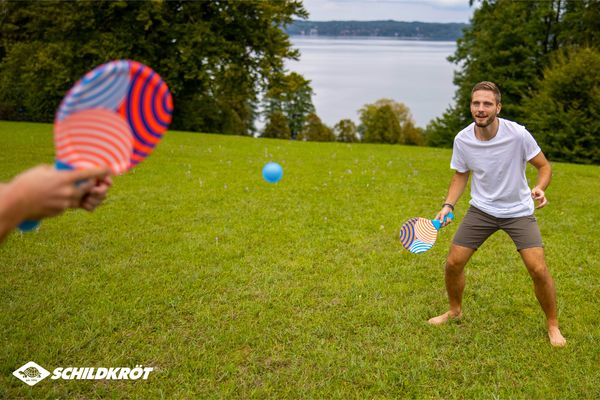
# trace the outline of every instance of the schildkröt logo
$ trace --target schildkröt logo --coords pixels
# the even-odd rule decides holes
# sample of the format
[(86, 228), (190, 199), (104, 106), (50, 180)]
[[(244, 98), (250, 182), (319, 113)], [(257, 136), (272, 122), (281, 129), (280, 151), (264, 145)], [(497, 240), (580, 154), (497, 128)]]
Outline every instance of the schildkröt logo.
[[(101, 368), (85, 367), (79, 367), (55, 368), (52, 373), (51, 379), (56, 380), (60, 379), (65, 380), (136, 380), (140, 379), (147, 380), (150, 373), (155, 369), (152, 367), (145, 367), (137, 364), (135, 368), (119, 367)], [(31, 361), (14, 371), (13, 375), (22, 381), (31, 386), (36, 384), (50, 375), (51, 373), (39, 365)]]
[(15, 371), (14, 370), (13, 375), (22, 381), (30, 386), (33, 386), (50, 375), (50, 372), (45, 369), (36, 363), (32, 361), (30, 361)]

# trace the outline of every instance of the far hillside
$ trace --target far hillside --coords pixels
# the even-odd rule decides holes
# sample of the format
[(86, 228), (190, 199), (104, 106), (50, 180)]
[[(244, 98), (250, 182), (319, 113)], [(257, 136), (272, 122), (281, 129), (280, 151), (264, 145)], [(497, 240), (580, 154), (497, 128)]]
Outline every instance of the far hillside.
[(468, 24), (462, 23), (441, 23), (407, 22), (390, 20), (382, 21), (308, 21), (296, 20), (286, 28), (286, 32), (290, 35), (333, 36), (392, 37), (404, 39), (448, 41), (454, 41), (461, 37), (464, 28), (468, 27)]

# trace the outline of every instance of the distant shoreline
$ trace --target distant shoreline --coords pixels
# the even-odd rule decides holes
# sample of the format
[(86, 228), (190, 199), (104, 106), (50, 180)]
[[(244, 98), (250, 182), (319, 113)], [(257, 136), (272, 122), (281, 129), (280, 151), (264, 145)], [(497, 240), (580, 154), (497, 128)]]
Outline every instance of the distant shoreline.
[(418, 37), (405, 37), (383, 36), (370, 36), (328, 35), (317, 35), (295, 34), (288, 35), (292, 38), (300, 38), (323, 39), (332, 39), (349, 40), (353, 39), (362, 40), (388, 40), (392, 41), (396, 40), (409, 41), (417, 41), (440, 42), (446, 42), (455, 43), (455, 40), (443, 39), (437, 39)]
[(369, 37), (382, 38), (388, 38), (404, 40), (439, 41), (455, 41), (462, 37), (463, 31), (470, 24), (460, 23), (442, 23), (408, 22), (390, 20), (382, 21), (310, 21), (296, 20), (286, 27), (285, 31), (291, 36), (318, 37), (334, 37), (365, 38)]

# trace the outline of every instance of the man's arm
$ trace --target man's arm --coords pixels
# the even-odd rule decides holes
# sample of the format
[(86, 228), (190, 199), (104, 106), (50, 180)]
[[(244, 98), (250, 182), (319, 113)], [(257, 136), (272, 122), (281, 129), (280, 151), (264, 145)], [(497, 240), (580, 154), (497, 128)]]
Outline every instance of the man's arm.
[(545, 191), (551, 182), (552, 172), (551, 166), (542, 151), (538, 153), (538, 154), (529, 161), (538, 171), (537, 182), (536, 186), (531, 190), (532, 195), (533, 199), (538, 201), (539, 203), (536, 208), (542, 208), (549, 202), (545, 196)]
[[(458, 201), (465, 189), (469, 178), (470, 172), (468, 171), (463, 173), (456, 171), (454, 175), (451, 180), (445, 202), (445, 204), (435, 218), (436, 220), (443, 221), (444, 217), (454, 209), (446, 204), (455, 205)], [(444, 225), (444, 226), (451, 222), (447, 221)]]

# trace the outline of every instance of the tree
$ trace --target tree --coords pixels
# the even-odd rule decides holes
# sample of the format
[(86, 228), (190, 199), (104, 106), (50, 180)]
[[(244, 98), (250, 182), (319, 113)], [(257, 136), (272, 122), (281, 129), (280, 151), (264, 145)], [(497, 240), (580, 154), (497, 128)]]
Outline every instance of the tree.
[(550, 160), (583, 163), (600, 163), (600, 121), (598, 117), (600, 110), (600, 51), (588, 47), (558, 54), (552, 64), (546, 70), (538, 91), (524, 101), (525, 107), (530, 111), (526, 120), (527, 126), (534, 135), (545, 153)]
[(575, 1), (566, 1), (563, 20), (557, 38), (563, 46), (572, 47), (594, 47), (600, 50), (600, 3), (596, 0), (581, 0)]
[(363, 123), (364, 127), (364, 133), (363, 140), (366, 142), (381, 143), (397, 143), (400, 141), (402, 133), (399, 120), (390, 105), (385, 105), (375, 109), (374, 114), (369, 119), (369, 120)]
[[(593, 47), (600, 50), (600, 2), (593, 0), (558, 0), (536, 1), (480, 0), (469, 25), (462, 38), (458, 40), (456, 52), (449, 59), (461, 68), (455, 73), (454, 82), (457, 87), (454, 98), (456, 102), (448, 108), (442, 117), (436, 119), (427, 126), (426, 133), (427, 144), (432, 146), (451, 147), (454, 136), (472, 121), (469, 108), (471, 89), (478, 81), (491, 80), (498, 84), (502, 92), (502, 117), (519, 121), (529, 121), (531, 116), (528, 99), (544, 87), (544, 74), (557, 53), (569, 49)], [(476, 1), (470, 0), (471, 6)]]
[(415, 127), (410, 111), (407, 106), (402, 103), (394, 101), (390, 99), (381, 99), (372, 104), (367, 104), (359, 110), (361, 123), (358, 129), (364, 142), (384, 143), (416, 144), (423, 141), (417, 138), (419, 132)]
[(409, 145), (423, 146), (426, 143), (425, 138), (425, 134), (424, 129), (414, 126), (412, 123), (405, 127), (405, 140), (404, 144)]
[(262, 137), (270, 138), (289, 139), (291, 138), (291, 134), (289, 126), (289, 122), (284, 114), (280, 111), (275, 111), (269, 115), (269, 119), (265, 127), (263, 132)]
[[(452, 147), (454, 136), (470, 122), (464, 117), (464, 110), (459, 110), (459, 105), (455, 105), (448, 108), (445, 112), (442, 117), (430, 121), (425, 130), (425, 141), (428, 146), (439, 147)], [(468, 108), (468, 105), (463, 106)]]
[(299, 140), (312, 141), (319, 141), (323, 142), (328, 141), (335, 141), (336, 138), (334, 134), (332, 129), (323, 124), (320, 118), (314, 113), (310, 113), (307, 117), (306, 122), (303, 128), (298, 137)]
[(305, 123), (307, 116), (315, 111), (312, 101), (313, 90), (310, 85), (310, 81), (306, 79), (295, 71), (272, 80), (269, 89), (265, 95), (264, 104), (265, 114), (267, 117), (271, 114), (277, 112), (283, 113), (287, 118), (292, 138), (296, 138)]
[(501, 115), (510, 119), (520, 120), (528, 112), (522, 108), (522, 100), (530, 91), (535, 90), (536, 82), (541, 75), (548, 55), (557, 45), (554, 40), (558, 29), (556, 19), (563, 7), (561, 0), (541, 1), (519, 1), (503, 0), (491, 1), (483, 0), (474, 12), (470, 26), (465, 30), (462, 38), (458, 39), (456, 53), (448, 59), (461, 67), (454, 77), (454, 84), (458, 87), (455, 96), (455, 104), (447, 109), (443, 116), (431, 122), (427, 128), (427, 144), (451, 147), (453, 138), (457, 133), (472, 121), (469, 106), (472, 87), (478, 82), (486, 80), (494, 81), (501, 89), (503, 109)]
[(360, 140), (357, 129), (356, 124), (352, 120), (348, 119), (341, 119), (334, 127), (334, 132), (336, 136), (336, 140), (340, 142), (346, 142), (348, 143), (357, 142)]
[(282, 29), (295, 17), (306, 18), (307, 14), (300, 0), (262, 1), (258, 0), (236, 1), (232, 0), (191, 2), (181, 0), (142, 2), (111, 1), (77, 2), (50, 1), (38, 2), (0, 1), (0, 117), (7, 119), (21, 119), (33, 121), (52, 121), (55, 110), (65, 92), (87, 71), (108, 60), (124, 58), (137, 60), (148, 65), (161, 75), (174, 94), (175, 108), (172, 129), (247, 134), (253, 134), (258, 98), (284, 70), (284, 59), (299, 57), (299, 53), (293, 49), (287, 35)]

